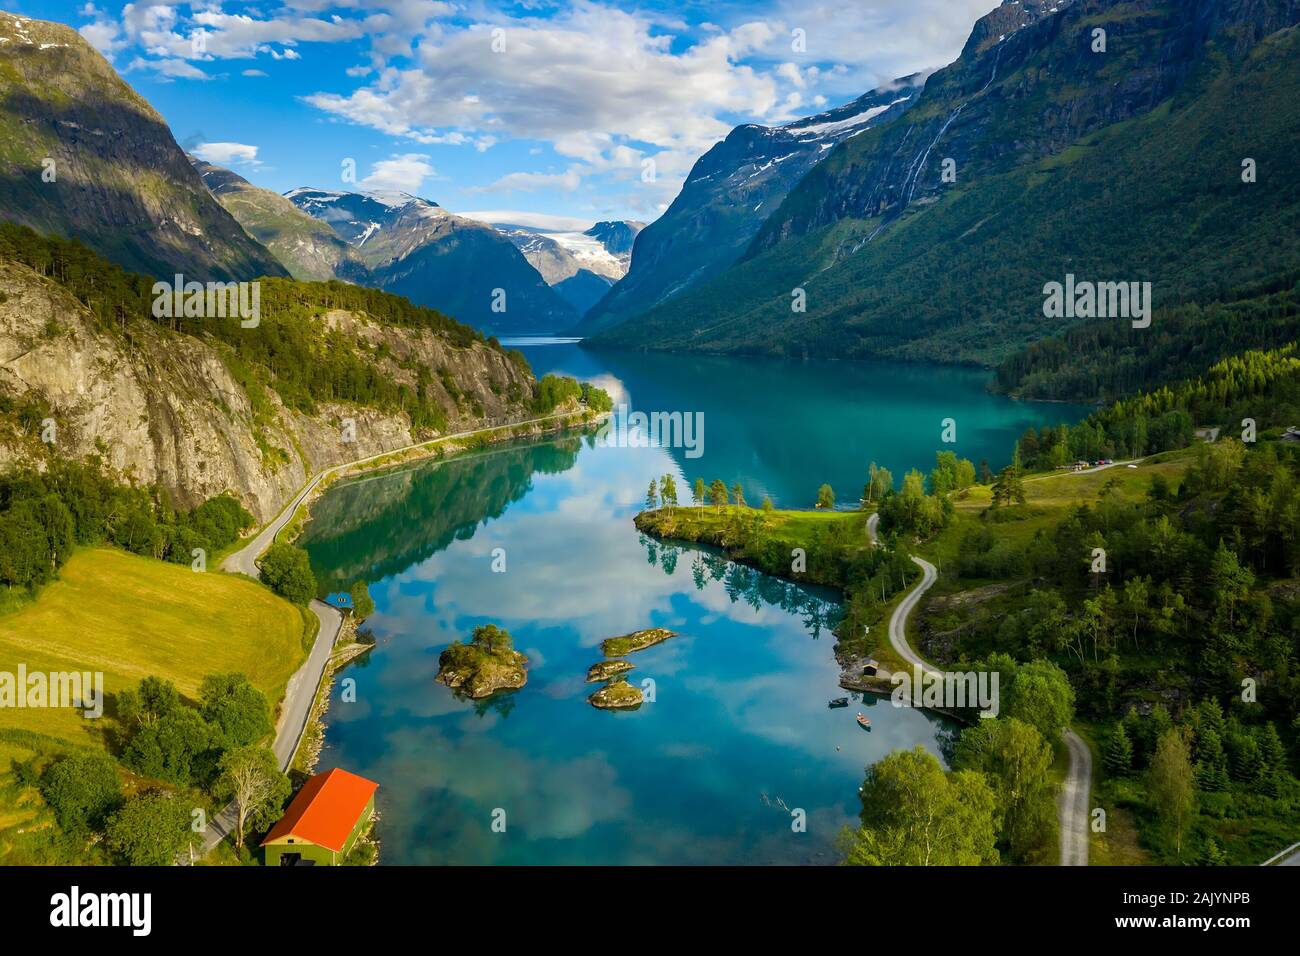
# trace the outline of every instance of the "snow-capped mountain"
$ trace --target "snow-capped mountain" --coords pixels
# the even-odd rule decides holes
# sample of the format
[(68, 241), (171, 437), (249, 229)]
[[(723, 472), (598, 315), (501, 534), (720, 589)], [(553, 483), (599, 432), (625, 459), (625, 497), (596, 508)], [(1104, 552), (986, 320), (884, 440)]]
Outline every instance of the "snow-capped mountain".
[(573, 325), (579, 314), (549, 285), (508, 238), (488, 224), (450, 213), (435, 202), (396, 191), (344, 192), (306, 187), (285, 194), (298, 208), (328, 225), (354, 248), (372, 272), (379, 287), (493, 332), (564, 331)]
[(494, 224), (524, 255), (553, 288), (582, 314), (603, 297), (614, 284), (626, 274), (630, 261), (632, 242), (645, 224), (633, 221), (601, 221), (584, 231), (567, 231), (500, 222)]
[(625, 320), (730, 266), (742, 254), (767, 217), (804, 175), (841, 142), (894, 117), (907, 108), (921, 90), (924, 77), (917, 73), (897, 80), (836, 109), (775, 127), (743, 124), (698, 159), (682, 189), (665, 214), (637, 235), (628, 274), (584, 318), (578, 329), (591, 333)]

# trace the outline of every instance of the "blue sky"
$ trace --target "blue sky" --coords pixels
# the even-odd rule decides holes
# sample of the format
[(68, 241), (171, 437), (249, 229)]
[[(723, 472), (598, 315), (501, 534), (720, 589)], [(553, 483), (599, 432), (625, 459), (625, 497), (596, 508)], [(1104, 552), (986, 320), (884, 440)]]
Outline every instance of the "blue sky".
[(456, 212), (495, 213), (552, 226), (607, 218), (654, 219), (673, 198), (694, 160), (737, 123), (776, 124), (839, 104), (897, 76), (944, 65), (956, 57), (972, 25), (997, 0), (731, 0), (628, 3), (551, 0), (493, 3), (459, 0), (311, 0), (116, 4), (78, 0), (0, 0), (0, 8), (69, 24), (79, 29), (166, 118), (180, 143), (276, 192), (307, 184), (327, 188), (397, 188), (429, 198)]

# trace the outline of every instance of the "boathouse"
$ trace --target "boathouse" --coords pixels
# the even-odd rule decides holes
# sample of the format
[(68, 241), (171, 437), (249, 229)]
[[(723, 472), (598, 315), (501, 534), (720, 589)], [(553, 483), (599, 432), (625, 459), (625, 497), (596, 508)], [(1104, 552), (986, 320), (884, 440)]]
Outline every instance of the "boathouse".
[(344, 860), (373, 818), (375, 805), (374, 796), (379, 784), (336, 767), (325, 773), (311, 777), (292, 800), (284, 815), (271, 829), (261, 843), (267, 866), (320, 865), (338, 865)]

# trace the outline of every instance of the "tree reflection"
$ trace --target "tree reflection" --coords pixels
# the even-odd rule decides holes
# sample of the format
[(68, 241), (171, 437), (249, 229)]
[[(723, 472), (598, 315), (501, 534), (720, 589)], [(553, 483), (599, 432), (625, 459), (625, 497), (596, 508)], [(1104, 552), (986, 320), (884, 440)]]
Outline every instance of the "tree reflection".
[(730, 561), (724, 554), (702, 547), (659, 541), (641, 534), (640, 541), (646, 552), (648, 563), (659, 567), (666, 575), (675, 576), (680, 558), (686, 551), (691, 552), (690, 573), (696, 590), (703, 590), (710, 582), (720, 582), (732, 603), (743, 602), (756, 611), (765, 606), (776, 607), (799, 618), (814, 639), (819, 638), (823, 629), (834, 629), (843, 614), (840, 602), (807, 586), (782, 580), (745, 565)]

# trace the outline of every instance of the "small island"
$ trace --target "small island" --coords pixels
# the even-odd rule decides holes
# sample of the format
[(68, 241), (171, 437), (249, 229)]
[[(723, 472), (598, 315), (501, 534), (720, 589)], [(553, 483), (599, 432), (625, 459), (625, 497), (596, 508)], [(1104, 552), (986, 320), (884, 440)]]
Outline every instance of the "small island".
[(625, 678), (620, 677), (611, 681), (588, 698), (589, 703), (600, 709), (628, 709), (640, 707), (644, 698), (640, 689), (629, 684)]
[(607, 660), (598, 662), (590, 667), (586, 677), (586, 682), (590, 683), (609, 680), (614, 677), (625, 674), (635, 667), (630, 662), (623, 660)]
[(515, 690), (524, 686), (527, 680), (527, 657), (513, 649), (513, 640), (509, 632), (490, 624), (475, 627), (469, 643), (454, 642), (441, 653), (439, 660), (440, 668), (436, 680), (473, 699), (480, 699), (502, 690)]
[(677, 636), (675, 632), (665, 628), (651, 628), (633, 632), (629, 634), (604, 640), (600, 645), (602, 653), (609, 658), (622, 657), (628, 654), (642, 650)]

